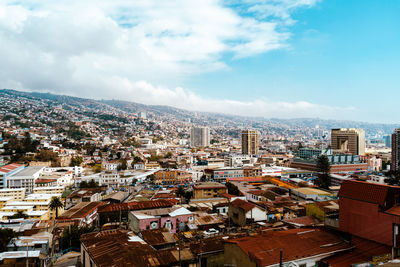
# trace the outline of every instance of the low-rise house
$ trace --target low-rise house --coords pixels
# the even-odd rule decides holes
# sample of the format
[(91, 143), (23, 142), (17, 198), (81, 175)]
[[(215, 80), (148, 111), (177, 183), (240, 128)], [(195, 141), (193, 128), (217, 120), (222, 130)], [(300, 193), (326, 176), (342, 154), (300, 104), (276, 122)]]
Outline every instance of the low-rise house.
[(316, 218), (322, 222), (324, 222), (327, 216), (338, 215), (339, 211), (339, 201), (337, 200), (333, 200), (331, 201), (326, 201), (310, 203), (306, 205), (306, 212), (307, 216), (312, 216)]
[(327, 191), (321, 189), (304, 187), (305, 188), (299, 188), (291, 189), (290, 191), (291, 195), (293, 195), (305, 200), (311, 200), (318, 201), (327, 200), (331, 200), (333, 196), (333, 194)]
[(168, 229), (165, 228), (163, 229), (145, 230), (140, 232), (138, 235), (140, 237), (148, 244), (150, 245), (157, 250), (162, 249), (172, 248), (175, 247), (176, 241), (173, 235)]
[(266, 211), (252, 203), (239, 199), (237, 199), (229, 203), (229, 210), (228, 212), (229, 218), (234, 224), (238, 225), (243, 226), (249, 223), (254, 222), (266, 221), (267, 220)]
[(129, 217), (129, 228), (136, 233), (144, 230), (165, 228), (174, 233), (178, 231), (178, 230), (183, 231), (188, 224), (192, 224), (194, 221), (194, 217), (192, 212), (183, 207), (155, 209), (136, 211), (130, 212)]
[(226, 240), (224, 250), (224, 264), (231, 266), (240, 266), (255, 267), (274, 266), (278, 267), (280, 262), (280, 254), (282, 251), (282, 260), (283, 266), (296, 266), (309, 267), (314, 266), (323, 259), (337, 254), (343, 252), (350, 251), (353, 247), (347, 242), (346, 242), (339, 237), (327, 231), (320, 229), (292, 229), (283, 231), (268, 231), (257, 235), (234, 239)]
[(93, 223), (93, 222), (97, 217), (97, 209), (104, 203), (100, 202), (81, 202), (65, 212), (55, 220), (58, 222), (76, 222), (80, 225), (89, 225)]
[(102, 195), (104, 191), (102, 187), (98, 187), (96, 188), (86, 188), (80, 189), (76, 191), (69, 195), (66, 199), (66, 205), (68, 208), (82, 202), (90, 202), (101, 201), (102, 199)]
[(100, 267), (119, 266), (130, 266), (137, 267), (150, 266), (154, 267), (169, 266), (178, 266), (181, 264), (184, 266), (190, 266), (196, 263), (196, 259), (192, 254), (189, 249), (183, 248), (179, 251), (175, 248), (156, 250), (142, 239), (138, 236), (129, 231), (119, 230), (104, 231), (86, 234), (81, 236), (81, 262), (82, 266)]
[(129, 202), (121, 203), (117, 203), (105, 205), (99, 208), (98, 212), (99, 216), (99, 222), (100, 226), (109, 223), (124, 222), (128, 222), (128, 215), (130, 211), (135, 211), (173, 207), (177, 202), (176, 200), (166, 199), (157, 199), (159, 200), (141, 201)]

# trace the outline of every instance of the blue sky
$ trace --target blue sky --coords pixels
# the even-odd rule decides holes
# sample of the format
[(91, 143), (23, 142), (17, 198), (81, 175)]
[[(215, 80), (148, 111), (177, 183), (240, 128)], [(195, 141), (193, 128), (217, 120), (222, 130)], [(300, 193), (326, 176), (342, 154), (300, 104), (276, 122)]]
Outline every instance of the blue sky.
[(400, 66), (400, 19), (396, 11), (400, 10), (400, 2), (373, 0), (336, 1), (312, 0), (206, 0), (202, 1), (172, 0), (168, 1), (86, 0), (53, 1), (43, 0), (17, 2), (5, 0), (0, 3), (0, 42), (4, 48), (0, 52), (0, 87), (21, 90), (45, 91), (85, 97), (128, 100), (149, 104), (164, 104), (186, 109), (244, 115), (285, 118), (312, 117), (398, 123), (397, 108), (400, 95), (398, 70)]

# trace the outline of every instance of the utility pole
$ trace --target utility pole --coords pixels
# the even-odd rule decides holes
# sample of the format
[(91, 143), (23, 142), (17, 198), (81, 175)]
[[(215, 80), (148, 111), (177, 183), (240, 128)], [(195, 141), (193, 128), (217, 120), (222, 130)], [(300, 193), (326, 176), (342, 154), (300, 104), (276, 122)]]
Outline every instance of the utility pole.
[(179, 231), (178, 233), (178, 245), (179, 261), (179, 267), (182, 267), (181, 254), (181, 237)]

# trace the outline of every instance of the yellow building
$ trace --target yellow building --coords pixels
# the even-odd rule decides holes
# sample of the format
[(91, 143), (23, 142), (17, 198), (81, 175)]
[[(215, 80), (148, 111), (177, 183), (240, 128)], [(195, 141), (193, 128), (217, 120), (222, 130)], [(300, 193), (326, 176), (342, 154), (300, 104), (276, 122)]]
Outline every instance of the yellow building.
[(0, 209), (4, 207), (6, 204), (15, 200), (13, 197), (1, 197), (0, 200)]
[(62, 194), (64, 190), (64, 187), (62, 186), (50, 186), (48, 187), (37, 187), (33, 189), (33, 193), (36, 194)]
[(26, 190), (25, 188), (21, 188), (11, 189), (8, 188), (4, 189), (0, 189), (0, 198), (5, 197), (12, 197), (16, 200), (20, 200), (21, 201), (25, 198), (25, 194)]
[(211, 198), (220, 197), (222, 194), (227, 193), (227, 187), (222, 184), (213, 182), (204, 182), (206, 183), (202, 183), (193, 186), (194, 198), (195, 199)]

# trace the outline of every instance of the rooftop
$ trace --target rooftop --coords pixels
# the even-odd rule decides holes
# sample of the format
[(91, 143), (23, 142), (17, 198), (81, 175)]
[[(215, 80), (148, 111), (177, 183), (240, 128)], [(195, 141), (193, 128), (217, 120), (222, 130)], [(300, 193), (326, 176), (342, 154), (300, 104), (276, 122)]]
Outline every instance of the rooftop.
[(65, 212), (61, 215), (59, 216), (57, 220), (80, 219), (84, 217), (96, 209), (104, 203), (100, 202), (81, 202), (75, 206)]
[(283, 262), (291, 261), (323, 254), (343, 250), (347, 250), (352, 249), (350, 245), (342, 240), (337, 236), (327, 231), (320, 229), (306, 229), (294, 229), (282, 231), (269, 231), (258, 235), (229, 240), (225, 241), (228, 243), (235, 244), (260, 266), (267, 266), (279, 263), (280, 253), (281, 249), (283, 252)]
[(8, 178), (11, 179), (16, 177), (27, 176), (33, 176), (39, 172), (40, 172), (45, 168), (42, 166), (29, 166), (18, 172), (14, 174), (10, 177)]

